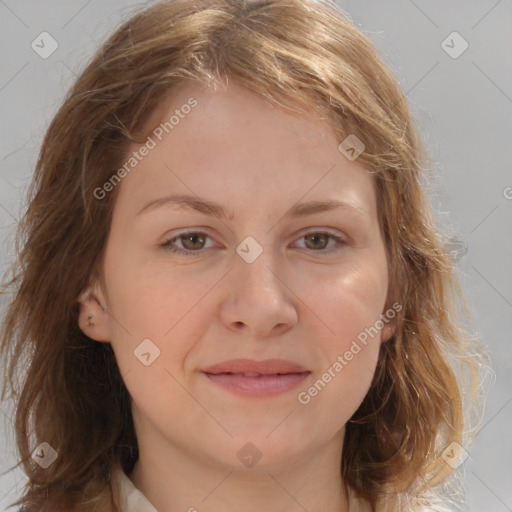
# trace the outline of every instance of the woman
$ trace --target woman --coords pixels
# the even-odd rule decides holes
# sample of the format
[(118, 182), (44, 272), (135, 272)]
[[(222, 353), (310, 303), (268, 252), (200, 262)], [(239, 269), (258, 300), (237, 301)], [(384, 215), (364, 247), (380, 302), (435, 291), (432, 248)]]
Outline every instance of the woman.
[[(75, 83), (48, 130), (37, 165), (28, 209), (19, 229), (23, 245), (13, 280), (18, 289), (6, 315), (1, 347), (9, 370), (6, 386), (16, 399), (19, 452), (30, 483), (20, 502), (24, 511), (274, 510), (343, 511), (450, 510), (441, 488), (465, 454), (463, 398), (475, 405), (479, 359), (466, 357), (475, 343), (456, 325), (452, 293), (459, 290), (421, 185), (422, 153), (403, 93), (366, 38), (331, 3), (308, 0), (237, 1), (221, 0), (172, 0), (159, 3), (132, 17), (111, 36)], [(19, 387), (13, 381), (26, 356), (30, 361)]]

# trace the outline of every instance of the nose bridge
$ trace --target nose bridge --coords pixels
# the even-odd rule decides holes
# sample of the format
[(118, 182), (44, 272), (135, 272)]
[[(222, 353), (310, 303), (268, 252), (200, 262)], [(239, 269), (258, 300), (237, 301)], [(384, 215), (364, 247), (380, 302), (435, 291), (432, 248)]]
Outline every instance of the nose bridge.
[(298, 320), (298, 311), (287, 289), (286, 282), (278, 252), (274, 248), (273, 236), (259, 233), (245, 238), (236, 247), (236, 252), (229, 282), (224, 290), (225, 296), (221, 309), (221, 319), (228, 328), (238, 330), (242, 328), (253, 335), (266, 337), (272, 334), (282, 333), (296, 324)]
[(236, 265), (240, 268), (237, 273), (246, 286), (254, 287), (260, 292), (279, 293), (280, 283), (275, 274), (278, 274), (277, 265), (278, 264), (270, 235), (264, 239), (260, 236), (261, 243), (252, 236), (248, 236), (237, 246), (236, 251), (239, 260)]
[(231, 307), (227, 307), (224, 311), (224, 319), (233, 329), (236, 325), (237, 330), (242, 326), (254, 335), (265, 336), (291, 328), (297, 322), (297, 311), (287, 295), (283, 280), (279, 279), (278, 259), (268, 236), (266, 245), (261, 245), (253, 239), (241, 243), (237, 248), (237, 256), (238, 260), (235, 264), (234, 274), (235, 284), (229, 293), (231, 297)]

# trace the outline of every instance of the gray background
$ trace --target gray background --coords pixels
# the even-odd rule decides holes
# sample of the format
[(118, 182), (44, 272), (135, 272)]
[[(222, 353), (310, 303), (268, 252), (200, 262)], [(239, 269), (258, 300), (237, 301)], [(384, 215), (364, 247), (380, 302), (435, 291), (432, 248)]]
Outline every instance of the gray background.
[[(431, 153), (437, 175), (437, 182), (429, 185), (429, 195), (440, 219), (454, 238), (453, 245), (468, 303), (474, 314), (482, 338), (493, 358), (495, 378), (489, 387), (483, 426), (463, 466), (468, 492), (468, 511), (512, 511), (512, 451), (510, 438), (512, 433), (512, 352), (510, 348), (512, 325), (512, 174), (511, 170), (512, 80), (510, 52), (512, 48), (512, 2), (508, 0), (441, 0), (343, 1), (339, 4), (374, 43), (406, 91), (425, 144)], [(0, 209), (1, 265), (3, 270), (13, 255), (13, 230), (23, 210), (23, 200), (45, 129), (78, 71), (113, 27), (144, 3), (125, 0), (21, 0), (0, 0)], [(0, 411), (0, 473), (14, 463), (14, 436), (11, 413), (5, 403)], [(24, 482), (24, 475), (18, 470), (0, 476), (0, 511), (16, 497)], [(49, 32), (58, 43), (58, 49), (46, 59), (41, 58), (30, 45), (42, 31)], [(458, 56), (465, 44), (468, 49)]]

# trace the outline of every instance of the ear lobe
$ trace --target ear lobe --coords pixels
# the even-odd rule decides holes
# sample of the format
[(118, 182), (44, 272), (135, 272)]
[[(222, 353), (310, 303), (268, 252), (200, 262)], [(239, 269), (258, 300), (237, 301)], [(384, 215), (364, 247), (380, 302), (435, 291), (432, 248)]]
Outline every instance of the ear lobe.
[(104, 342), (111, 342), (111, 320), (107, 310), (104, 296), (97, 280), (94, 284), (86, 288), (78, 297), (79, 309), (78, 323), (81, 330), (89, 337), (97, 341)]
[(381, 332), (381, 341), (382, 343), (386, 342), (392, 337), (395, 332), (396, 328), (395, 322), (391, 322), (393, 323), (386, 323), (382, 329)]
[(389, 341), (390, 339), (396, 332), (398, 323), (398, 314), (403, 308), (400, 299), (396, 298), (400, 296), (396, 285), (391, 284), (388, 291), (383, 312), (382, 311), (381, 318), (384, 324), (380, 334), (381, 342), (383, 343)]

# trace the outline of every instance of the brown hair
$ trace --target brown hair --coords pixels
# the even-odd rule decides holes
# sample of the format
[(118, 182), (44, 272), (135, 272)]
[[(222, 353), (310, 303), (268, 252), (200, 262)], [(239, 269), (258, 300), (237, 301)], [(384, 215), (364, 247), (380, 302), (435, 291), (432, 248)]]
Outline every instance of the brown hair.
[[(346, 427), (341, 470), (345, 483), (373, 504), (391, 496), (413, 496), (443, 481), (452, 470), (438, 455), (451, 441), (462, 442), (464, 396), (474, 404), (479, 360), (476, 342), (458, 326), (454, 304), (462, 297), (421, 183), (424, 157), (403, 93), (371, 44), (331, 2), (308, 0), (237, 1), (233, 0), (165, 0), (133, 16), (110, 37), (75, 82), (46, 132), (29, 192), (29, 206), (18, 228), (18, 257), (7, 285), (16, 287), (6, 314), (1, 343), (6, 371), (3, 399), (8, 389), (15, 401), (17, 446), (29, 483), (20, 501), (25, 512), (88, 511), (101, 504), (104, 510), (114, 510), (108, 486), (111, 469), (117, 463), (128, 474), (139, 456), (129, 400), (110, 345), (93, 341), (78, 328), (78, 295), (95, 277), (102, 278), (102, 262), (115, 200), (121, 184), (100, 201), (93, 192), (104, 184), (121, 164), (129, 143), (144, 139), (145, 123), (163, 97), (186, 78), (213, 86), (234, 80), (282, 109), (297, 115), (315, 112), (329, 122), (341, 142), (348, 134), (355, 134), (366, 146), (360, 157), (376, 181), (381, 227), (389, 257), (390, 294), (404, 307), (395, 319), (396, 333), (382, 346), (377, 370), (367, 396)], [(32, 449), (45, 440), (58, 451), (58, 459), (44, 471), (31, 458)], [(463, 362), (458, 382), (451, 361)]]

